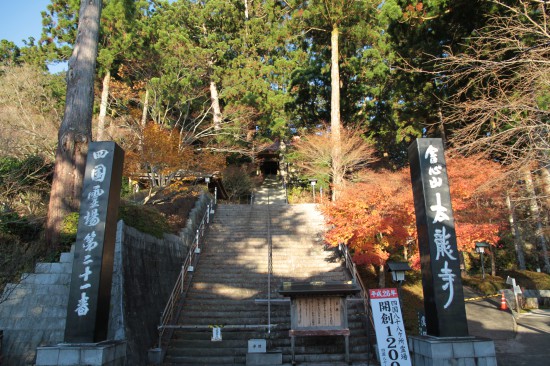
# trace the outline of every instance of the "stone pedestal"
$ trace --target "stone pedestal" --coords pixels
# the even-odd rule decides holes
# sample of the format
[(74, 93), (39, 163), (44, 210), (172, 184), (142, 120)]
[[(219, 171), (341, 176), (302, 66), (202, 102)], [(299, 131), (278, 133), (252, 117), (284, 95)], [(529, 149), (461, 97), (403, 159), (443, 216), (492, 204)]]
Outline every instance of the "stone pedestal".
[(163, 362), (165, 355), (166, 351), (161, 348), (153, 348), (148, 350), (148, 362), (153, 365), (161, 365)]
[(409, 348), (411, 358), (413, 366), (497, 366), (495, 348), (493, 340), (479, 337), (458, 337), (454, 338), (426, 336), (413, 336), (408, 338)]
[(261, 366), (282, 365), (282, 352), (278, 351), (271, 351), (273, 352), (257, 353), (247, 353), (246, 358), (246, 366)]
[(37, 348), (36, 366), (107, 366), (124, 366), (126, 362), (126, 341), (103, 341), (105, 342), (80, 344), (60, 344), (56, 346), (40, 347)]

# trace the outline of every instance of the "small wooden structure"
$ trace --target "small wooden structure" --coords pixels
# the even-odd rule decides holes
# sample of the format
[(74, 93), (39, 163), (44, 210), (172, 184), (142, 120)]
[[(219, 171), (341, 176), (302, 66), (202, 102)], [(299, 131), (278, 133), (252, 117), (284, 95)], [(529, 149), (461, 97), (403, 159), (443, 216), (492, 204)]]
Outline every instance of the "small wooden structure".
[(295, 337), (300, 336), (345, 336), (345, 361), (349, 363), (349, 333), (346, 298), (361, 291), (352, 281), (348, 282), (284, 282), (278, 292), (283, 295), (291, 298), (291, 327), (289, 334), (291, 339), (292, 363), (295, 364)]

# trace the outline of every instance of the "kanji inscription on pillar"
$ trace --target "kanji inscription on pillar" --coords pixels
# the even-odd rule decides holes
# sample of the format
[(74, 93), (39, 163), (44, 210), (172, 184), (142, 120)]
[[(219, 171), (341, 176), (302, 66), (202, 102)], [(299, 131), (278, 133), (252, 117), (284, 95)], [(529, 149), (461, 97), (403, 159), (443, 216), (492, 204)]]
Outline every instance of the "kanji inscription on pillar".
[(122, 178), (123, 151), (114, 141), (90, 142), (87, 158), (80, 208), (80, 212), (74, 257), (65, 331), (65, 343), (90, 343), (105, 340), (107, 335), (116, 230), (116, 225)]
[(427, 330), (429, 335), (445, 337), (455, 337), (468, 336), (468, 332), (455, 229), (447, 171), (442, 140), (437, 138), (422, 138), (413, 142), (409, 148), (409, 156), (415, 208), (419, 247), (421, 258), (421, 267)]

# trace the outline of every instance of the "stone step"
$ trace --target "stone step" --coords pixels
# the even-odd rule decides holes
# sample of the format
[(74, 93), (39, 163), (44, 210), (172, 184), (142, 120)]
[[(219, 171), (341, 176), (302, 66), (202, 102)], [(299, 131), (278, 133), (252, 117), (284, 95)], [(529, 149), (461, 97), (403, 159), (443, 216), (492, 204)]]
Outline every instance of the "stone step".
[(56, 274), (54, 273), (69, 274), (69, 276), (72, 272), (72, 260), (71, 262), (57, 263), (37, 263), (35, 267), (35, 273), (38, 274)]
[[(301, 282), (322, 281), (327, 282), (340, 280), (344, 281), (348, 279), (344, 274), (338, 274), (327, 276), (321, 271), (317, 271), (305, 272), (298, 268), (294, 270), (288, 269), (281, 271), (274, 270), (272, 275), (271, 284), (272, 287), (279, 286), (284, 282)], [(222, 282), (216, 282), (216, 280), (208, 281), (204, 279), (198, 274), (194, 281), (197, 282), (201, 282), (231, 286), (228, 280), (240, 281), (251, 277), (247, 274), (241, 273), (232, 273), (226, 272), (220, 275)], [(259, 277), (252, 278), (260, 287), (267, 283), (267, 270), (258, 273)], [(253, 287), (250, 285), (234, 285), (235, 288), (248, 288)], [(212, 273), (216, 273), (213, 270)], [(262, 277), (265, 279), (262, 281)]]
[[(323, 246), (324, 219), (314, 205), (278, 206), (220, 205), (203, 241), (202, 251), (182, 309), (180, 324), (197, 328), (176, 329), (165, 362), (180, 365), (245, 365), (248, 339), (268, 337), (268, 349), (279, 348), (283, 351), (284, 363), (290, 363), (290, 340), (288, 333), (290, 326), (290, 303), (276, 292), (284, 281), (325, 281), (348, 280), (348, 275), (335, 250)], [(344, 361), (344, 337), (299, 337), (296, 341), (297, 361), (312, 365), (318, 363), (337, 365)], [(254, 327), (267, 324), (267, 303), (253, 301), (257, 299), (265, 300), (267, 296), (267, 222), (270, 217), (271, 240), (273, 248), (272, 298), (280, 300), (271, 304), (271, 323), (276, 325), (268, 335), (264, 326), (259, 329), (222, 329), (223, 342), (211, 342), (210, 338), (212, 333), (210, 329), (198, 329), (213, 324)], [(354, 304), (348, 304), (348, 320), (351, 333), (350, 344), (352, 359), (361, 360), (366, 359), (366, 339), (363, 324), (362, 314), (357, 312)]]
[(299, 227), (319, 228), (324, 222), (324, 218), (321, 216), (311, 217), (311, 213), (302, 213), (284, 216), (281, 215), (275, 212), (271, 212), (269, 215), (260, 213), (251, 213), (251, 215), (236, 216), (232, 215), (223, 216), (218, 213), (212, 218), (211, 223), (215, 227), (221, 224), (226, 224), (228, 229), (241, 226), (242, 227), (250, 227), (259, 226), (266, 227), (269, 221), (271, 227), (274, 227), (278, 225), (284, 225), (290, 228)]
[[(230, 269), (243, 272), (249, 271), (253, 268), (257, 268), (261, 266), (267, 266), (268, 262), (268, 258), (265, 254), (254, 256), (246, 256), (242, 257), (228, 252), (226, 257), (220, 255), (212, 256), (201, 256), (196, 267), (214, 267), (220, 269), (222, 265), (226, 266)], [(273, 255), (272, 260), (272, 264), (274, 268), (284, 269), (285, 267), (292, 268), (299, 264), (305, 270), (313, 271), (312, 270), (334, 271), (344, 267), (342, 263), (315, 260), (315, 256), (301, 256), (296, 258), (288, 257), (282, 257)]]
[[(264, 244), (260, 245), (256, 245), (252, 243), (240, 244), (229, 243), (222, 241), (218, 243), (209, 242), (201, 246), (201, 258), (209, 258), (209, 257), (230, 259), (235, 257), (252, 259), (261, 258), (267, 258), (268, 252), (268, 246)], [(273, 243), (272, 248), (272, 259), (284, 260), (309, 259), (308, 262), (315, 263), (343, 263), (337, 257), (337, 252), (330, 250), (324, 250), (321, 246), (315, 247), (295, 245), (284, 245), (281, 243)], [(299, 254), (293, 254), (298, 250), (302, 252)]]
[[(222, 238), (211, 239), (207, 238), (206, 241), (199, 242), (199, 246), (203, 252), (216, 254), (220, 253), (238, 253), (242, 255), (252, 254), (263, 255), (267, 253), (268, 245), (267, 241), (255, 242), (243, 242), (226, 240)], [(313, 254), (322, 254), (331, 255), (336, 251), (324, 249), (321, 244), (312, 245), (310, 241), (309, 242), (303, 239), (297, 239), (295, 240), (276, 240), (272, 241), (273, 255), (284, 255), (296, 250), (303, 251), (296, 256), (307, 256)]]
[[(224, 256), (230, 258), (230, 255), (242, 257), (253, 257), (257, 256), (262, 257), (267, 257), (268, 244), (264, 243), (234, 243), (223, 240), (215, 241), (210, 240), (204, 244), (198, 243), (201, 248), (201, 257), (210, 256)], [(299, 250), (303, 252), (294, 256), (297, 258), (305, 258), (315, 256), (325, 261), (327, 256), (335, 255), (335, 252), (331, 250), (325, 250), (320, 246), (302, 246), (297, 243), (272, 242), (272, 250), (274, 258), (293, 258), (288, 256), (294, 251)]]
[[(250, 272), (254, 269), (262, 268), (268, 266), (268, 256), (244, 257), (231, 256), (229, 253), (227, 257), (219, 256), (201, 256), (196, 266), (197, 270), (201, 267), (209, 268), (214, 267), (220, 272), (227, 272), (222, 268), (228, 268), (231, 272), (240, 273), (245, 273)], [(300, 257), (296, 258), (284, 258), (273, 255), (272, 262), (272, 267), (276, 270), (292, 269), (298, 266), (305, 272), (311, 272), (319, 270), (325, 272), (332, 271), (336, 271), (341, 268), (344, 268), (341, 263), (335, 263), (314, 261), (311, 256)], [(221, 267), (222, 265), (227, 267)]]
[(196, 357), (185, 357), (187, 356), (179, 357), (175, 357), (170, 354), (168, 354), (165, 359), (164, 364), (181, 365), (207, 366), (220, 365), (232, 365), (230, 366), (239, 365), (244, 365), (246, 361), (244, 356), (235, 357), (237, 356), (220, 356), (218, 357), (214, 356), (212, 357), (204, 355), (198, 358)]
[[(187, 357), (194, 357), (198, 365), (204, 360), (204, 355), (211, 357), (236, 357), (234, 362), (241, 360), (241, 356), (246, 355), (248, 339), (252, 339), (249, 332), (245, 334), (225, 331), (222, 328), (222, 342), (210, 342), (211, 333), (207, 332), (199, 334), (193, 334), (194, 339), (185, 339), (175, 334), (173, 345), (175, 349), (171, 352), (170, 361), (180, 361)], [(344, 342), (343, 337), (331, 336), (333, 337), (297, 337), (296, 342), (296, 360), (303, 362), (311, 362), (328, 361), (332, 364), (344, 361)], [(353, 334), (350, 338), (350, 359), (355, 362), (367, 360), (366, 354), (368, 350), (366, 338), (354, 337)], [(267, 348), (271, 350), (281, 350), (287, 362), (290, 362), (290, 340), (285, 331), (285, 335), (281, 334), (275, 339), (267, 339)], [(260, 333), (259, 339), (263, 338)], [(240, 337), (235, 340), (235, 336)]]
[(38, 295), (54, 296), (59, 295), (63, 295), (68, 296), (68, 284), (55, 284), (47, 286), (38, 286), (33, 283), (25, 283), (14, 284), (10, 284), (6, 285), (6, 291), (11, 291), (10, 298), (23, 298), (31, 294)]
[(59, 262), (62, 263), (73, 263), (74, 253), (70, 252), (64, 252), (62, 253), (61, 253)]
[[(247, 235), (242, 234), (247, 229), (240, 228), (237, 230), (230, 230), (218, 231), (212, 234), (208, 233), (207, 232), (206, 243), (215, 242), (221, 244), (220, 241), (233, 244), (261, 244), (266, 245), (267, 243), (268, 237), (265, 232), (251, 232)], [(318, 230), (312, 230), (308, 231), (304, 230), (296, 230), (288, 231), (284, 230), (277, 230), (272, 232), (272, 243), (278, 242), (290, 245), (301, 241), (309, 244), (310, 245), (314, 242), (322, 243), (322, 238), (320, 235)]]
[[(261, 314), (265, 311), (267, 311), (267, 298), (262, 297), (251, 299), (240, 300), (223, 298), (219, 299), (211, 298), (206, 299), (202, 298), (188, 297), (184, 300), (185, 304), (183, 315), (188, 310), (194, 310), (217, 311), (221, 309), (233, 311), (253, 311), (258, 312)], [(288, 312), (290, 308), (290, 302), (288, 298), (280, 297), (276, 298), (272, 296), (271, 308), (272, 312)], [(357, 305), (359, 301), (348, 301), (348, 315), (350, 319), (361, 319), (365, 311)]]
[(64, 273), (25, 273), (21, 277), (21, 282), (26, 284), (45, 285), (70, 285), (71, 275), (72, 274)]
[[(258, 315), (253, 312), (252, 311), (250, 317), (242, 317), (242, 315), (231, 317), (232, 313), (223, 314), (222, 313), (218, 316), (199, 311), (192, 313), (186, 312), (182, 313), (182, 318), (178, 325), (187, 326), (199, 326), (220, 325), (240, 327), (249, 326), (256, 326), (268, 323), (267, 312), (263, 312)], [(276, 313), (271, 315), (271, 323), (276, 325), (284, 329), (290, 329), (290, 315), (278, 314)], [(350, 329), (362, 330), (363, 322), (359, 319), (349, 319), (348, 325)], [(356, 334), (365, 334), (360, 331)]]
[[(267, 285), (268, 279), (267, 269), (262, 272), (263, 273), (250, 271), (246, 272), (232, 272), (228, 271), (222, 272), (208, 271), (205, 267), (202, 271), (199, 267), (195, 272), (195, 276), (192, 282), (192, 285), (199, 283), (210, 284), (215, 284), (239, 287), (254, 287)], [(326, 282), (342, 280), (347, 280), (347, 275), (343, 272), (338, 271), (326, 273), (306, 272), (300, 272), (300, 275), (290, 276), (287, 270), (284, 275), (276, 273), (273, 273), (271, 277), (271, 285), (280, 285), (284, 282), (292, 281), (298, 278), (309, 278), (313, 277)], [(210, 274), (218, 274), (215, 276), (207, 275)]]
[[(171, 354), (172, 357), (184, 357), (188, 356), (201, 357), (205, 355), (220, 357), (238, 355), (246, 355), (248, 348), (248, 339), (244, 338), (237, 340), (228, 340), (224, 339), (224, 333), (222, 329), (222, 341), (213, 342), (209, 339), (201, 341), (181, 340), (179, 343), (176, 339), (173, 344), (174, 350)], [(319, 340), (315, 339), (316, 344), (300, 345), (305, 338), (296, 338), (296, 353), (305, 355), (326, 354), (339, 354), (345, 351), (343, 337), (323, 337), (326, 343), (319, 346)], [(284, 342), (268, 342), (270, 350), (280, 348), (288, 348), (288, 353), (290, 353), (290, 338)], [(366, 353), (369, 346), (360, 344), (352, 344), (350, 336), (350, 353)], [(208, 338), (212, 335), (208, 333)]]
[[(206, 303), (208, 302), (196, 302), (194, 306), (190, 301), (186, 301), (186, 306), (182, 314), (180, 324), (185, 324), (193, 318), (193, 324), (198, 324), (194, 321), (202, 317), (219, 318), (226, 318), (222, 324), (240, 324), (234, 319), (251, 319), (256, 317), (260, 319), (266, 318), (268, 309), (267, 304), (259, 304), (251, 301), (246, 305), (222, 305), (216, 302)], [(271, 309), (271, 315), (281, 318), (286, 318), (286, 321), (290, 321), (290, 306), (287, 302), (286, 306), (272, 304)], [(350, 327), (362, 327), (363, 314), (351, 308), (348, 312), (348, 319)], [(253, 324), (248, 322), (242, 324)], [(189, 300), (199, 300), (195, 298)], [(215, 323), (205, 323), (208, 324), (217, 324)]]

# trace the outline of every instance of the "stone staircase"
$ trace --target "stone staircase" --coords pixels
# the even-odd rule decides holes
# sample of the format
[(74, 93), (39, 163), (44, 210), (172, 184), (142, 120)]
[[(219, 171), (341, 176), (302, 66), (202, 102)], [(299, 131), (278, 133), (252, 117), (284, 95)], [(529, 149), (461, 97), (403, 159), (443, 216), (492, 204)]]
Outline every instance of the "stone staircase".
[(70, 253), (62, 253), (58, 263), (40, 263), (36, 264), (34, 273), (23, 274), (19, 284), (8, 284), (5, 289), (0, 308), (0, 329), (4, 330), (3, 351), (4, 359), (2, 365), (34, 365), (36, 347), (63, 342), (70, 281), (72, 269), (73, 253)]
[[(276, 293), (283, 281), (340, 281), (349, 280), (349, 275), (334, 249), (325, 249), (322, 243), (323, 219), (313, 204), (297, 205), (257, 205), (219, 205), (206, 237), (192, 283), (183, 305), (178, 328), (174, 333), (165, 357), (165, 365), (245, 365), (249, 339), (266, 339), (268, 351), (282, 350), (284, 365), (290, 365), (291, 357), (289, 332), (290, 324), (290, 302)], [(321, 337), (300, 337), (296, 339), (296, 360), (299, 365), (344, 365), (344, 338), (336, 336)], [(360, 302), (348, 301), (350, 337), (350, 357), (353, 365), (367, 365), (367, 339)], [(272, 258), (273, 273), (271, 287), (271, 329), (268, 333), (268, 306), (266, 300), (268, 296), (268, 230), (271, 234), (273, 251)], [(222, 341), (215, 342), (211, 341), (213, 325), (222, 326)]]

